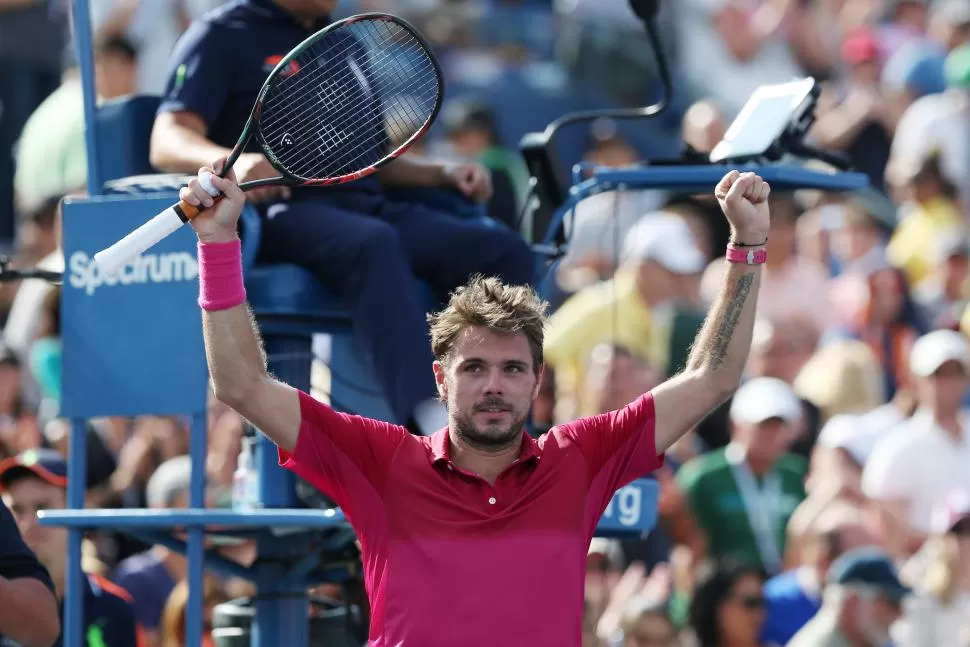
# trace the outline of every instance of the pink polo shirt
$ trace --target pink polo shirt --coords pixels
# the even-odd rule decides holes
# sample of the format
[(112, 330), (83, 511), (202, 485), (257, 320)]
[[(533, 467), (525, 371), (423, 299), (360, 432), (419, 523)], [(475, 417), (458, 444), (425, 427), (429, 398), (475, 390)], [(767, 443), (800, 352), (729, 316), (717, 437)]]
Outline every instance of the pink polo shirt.
[(615, 490), (661, 466), (664, 458), (657, 456), (654, 435), (654, 400), (649, 392), (619, 411), (579, 420), (554, 428), (537, 441), (524, 434), (521, 456), (500, 475), (494, 486), (451, 463), (447, 428), (429, 437), (412, 436), (401, 426), (336, 412), (301, 391), (302, 426), (294, 453), (280, 452), (280, 464), (306, 479), (337, 502), (358, 533), (371, 608), (370, 645), (374, 647), (490, 647), (509, 645), (568, 647), (581, 645), (586, 549)]

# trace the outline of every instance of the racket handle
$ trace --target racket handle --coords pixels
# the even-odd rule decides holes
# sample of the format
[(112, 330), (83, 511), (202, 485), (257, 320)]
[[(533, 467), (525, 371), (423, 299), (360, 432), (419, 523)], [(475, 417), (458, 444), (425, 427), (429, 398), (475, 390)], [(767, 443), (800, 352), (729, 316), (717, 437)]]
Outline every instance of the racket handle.
[(199, 213), (199, 208), (180, 200), (180, 203), (163, 211), (109, 247), (95, 254), (94, 260), (100, 271), (107, 275), (112, 275), (139, 255), (176, 231)]
[[(200, 213), (202, 209), (181, 199), (178, 204), (171, 207), (160, 213), (111, 246), (95, 254), (94, 259), (95, 263), (105, 275), (112, 275), (133, 259), (176, 231)], [(211, 183), (212, 174), (207, 173), (200, 176), (199, 181), (203, 188), (213, 197), (218, 199), (222, 194)]]

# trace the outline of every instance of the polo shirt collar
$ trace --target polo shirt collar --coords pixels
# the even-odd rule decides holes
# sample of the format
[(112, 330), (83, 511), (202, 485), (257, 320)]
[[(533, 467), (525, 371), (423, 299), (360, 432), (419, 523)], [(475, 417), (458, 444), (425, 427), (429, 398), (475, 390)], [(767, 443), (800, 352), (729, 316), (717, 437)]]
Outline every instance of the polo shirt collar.
[[(430, 436), (430, 441), (432, 464), (436, 464), (440, 462), (451, 463), (449, 436), (449, 431), (447, 427)], [(537, 461), (539, 458), (539, 451), (537, 441), (529, 434), (523, 431), (522, 438), (522, 446), (518, 462), (523, 462), (533, 459)]]

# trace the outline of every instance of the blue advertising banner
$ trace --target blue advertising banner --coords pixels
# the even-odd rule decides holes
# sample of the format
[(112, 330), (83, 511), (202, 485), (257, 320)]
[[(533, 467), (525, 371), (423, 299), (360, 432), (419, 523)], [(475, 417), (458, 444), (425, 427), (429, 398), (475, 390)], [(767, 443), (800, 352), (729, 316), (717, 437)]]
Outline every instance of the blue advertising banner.
[(612, 498), (597, 527), (596, 535), (602, 537), (628, 537), (649, 532), (655, 526), (657, 519), (657, 502), (659, 494), (659, 483), (652, 479), (639, 479), (618, 490)]
[(198, 304), (198, 270), (195, 233), (187, 225), (128, 264), (114, 276), (104, 276), (93, 263), (94, 254), (112, 244), (178, 200), (176, 195), (165, 193), (141, 197), (117, 196), (67, 199), (63, 206), (63, 241), (65, 268), (62, 297), (63, 363), (61, 416), (79, 418), (103, 416), (166, 415), (187, 415), (205, 411), (208, 374), (201, 333), (201, 313)]

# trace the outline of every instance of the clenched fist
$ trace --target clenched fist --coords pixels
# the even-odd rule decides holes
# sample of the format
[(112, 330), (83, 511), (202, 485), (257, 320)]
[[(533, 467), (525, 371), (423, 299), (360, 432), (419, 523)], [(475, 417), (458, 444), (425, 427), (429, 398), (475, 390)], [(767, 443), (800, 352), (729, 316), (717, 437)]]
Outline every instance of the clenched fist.
[(732, 170), (722, 178), (715, 189), (715, 195), (731, 227), (733, 242), (751, 246), (762, 244), (767, 239), (770, 225), (768, 201), (771, 186), (759, 176), (750, 172), (742, 173), (736, 170)]

